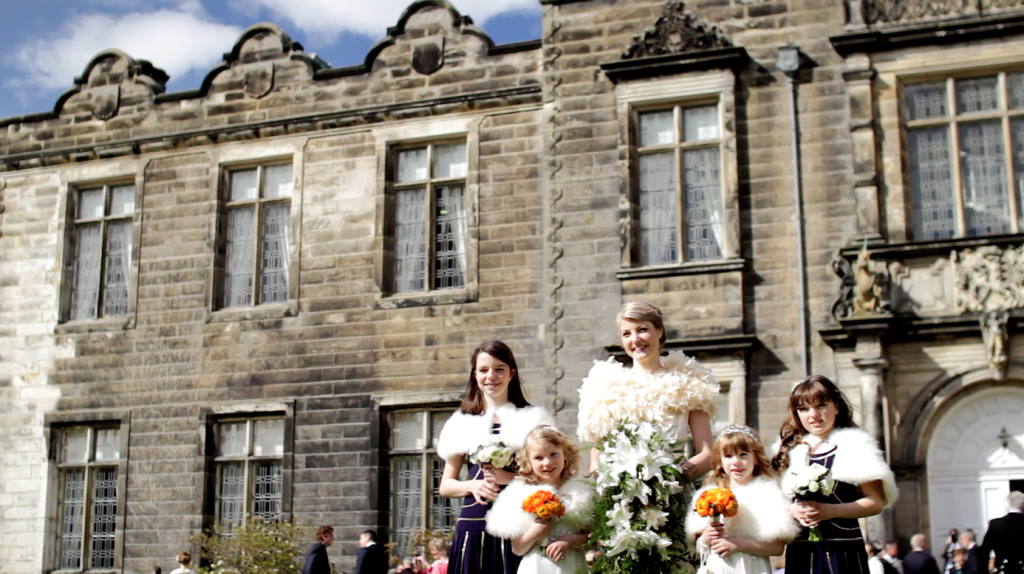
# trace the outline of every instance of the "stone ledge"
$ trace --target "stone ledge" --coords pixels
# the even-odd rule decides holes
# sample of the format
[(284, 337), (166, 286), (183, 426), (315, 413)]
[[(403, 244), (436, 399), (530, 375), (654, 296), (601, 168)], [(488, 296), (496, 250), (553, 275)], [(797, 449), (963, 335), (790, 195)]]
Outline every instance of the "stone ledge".
[(630, 80), (642, 79), (673, 74), (721, 69), (731, 69), (737, 72), (742, 71), (750, 60), (746, 50), (741, 47), (732, 47), (696, 52), (692, 52), (634, 59), (602, 64), (601, 68), (612, 83)]
[(729, 259), (719, 261), (709, 262), (687, 263), (676, 265), (626, 269), (616, 272), (616, 277), (620, 280), (630, 280), (700, 274), (722, 273), (744, 270), (746, 264), (744, 259)]
[(844, 57), (858, 53), (874, 53), (928, 45), (957, 44), (977, 40), (991, 39), (1014, 34), (1024, 33), (1024, 12), (1016, 14), (957, 20), (942, 20), (843, 34), (830, 37), (831, 42), (838, 53)]

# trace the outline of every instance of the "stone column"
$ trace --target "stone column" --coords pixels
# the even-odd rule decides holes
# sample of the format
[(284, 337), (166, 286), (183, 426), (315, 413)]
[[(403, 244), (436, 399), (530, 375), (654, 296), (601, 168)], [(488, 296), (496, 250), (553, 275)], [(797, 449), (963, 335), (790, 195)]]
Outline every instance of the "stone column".
[[(858, 336), (856, 346), (856, 358), (852, 361), (859, 371), (863, 424), (862, 428), (877, 440), (880, 448), (887, 451), (884, 391), (883, 386), (885, 368), (887, 367), (887, 361), (884, 357), (880, 334)], [(866, 540), (884, 541), (892, 537), (893, 522), (890, 510), (885, 510), (881, 514), (866, 518)]]

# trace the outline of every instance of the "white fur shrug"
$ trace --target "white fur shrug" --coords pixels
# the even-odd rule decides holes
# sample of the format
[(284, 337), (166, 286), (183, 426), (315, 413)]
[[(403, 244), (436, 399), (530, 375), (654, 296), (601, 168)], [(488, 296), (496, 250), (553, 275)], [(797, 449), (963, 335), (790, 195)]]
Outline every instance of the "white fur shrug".
[(486, 441), (492, 438), (491, 430), (492, 420), (496, 414), (500, 420), (501, 426), (497, 438), (501, 439), (515, 451), (520, 450), (529, 431), (539, 425), (554, 425), (554, 418), (545, 408), (536, 406), (517, 408), (510, 402), (502, 406), (480, 415), (463, 414), (460, 410), (453, 414), (445, 424), (438, 439), (437, 452), (440, 457), (446, 460), (457, 454), (468, 454)]
[(603, 362), (597, 361), (580, 388), (578, 437), (584, 442), (595, 442), (605, 437), (619, 424), (625, 422), (637, 423), (645, 421), (670, 425), (679, 417), (685, 417), (690, 411), (701, 410), (714, 417), (720, 387), (714, 375), (703, 365), (678, 350), (661, 359), (665, 371), (656, 373), (628, 368), (611, 358)]
[[(781, 540), (787, 543), (795, 539), (799, 533), (800, 527), (790, 514), (790, 501), (784, 494), (776, 481), (768, 478), (754, 477), (748, 484), (731, 489), (736, 497), (738, 504), (737, 514), (724, 520), (726, 536), (734, 536), (762, 542)], [(686, 518), (686, 531), (691, 538), (687, 543), (692, 544), (692, 539), (696, 532), (705, 530), (711, 518), (699, 516), (692, 507)], [(692, 500), (696, 501), (702, 493), (712, 487), (704, 487), (695, 494)]]
[(499, 494), (487, 516), (486, 531), (493, 536), (509, 539), (521, 536), (535, 523), (535, 515), (522, 511), (522, 502), (530, 495), (540, 490), (546, 490), (557, 495), (565, 508), (565, 515), (557, 521), (561, 527), (574, 532), (588, 529), (593, 522), (595, 501), (592, 486), (580, 479), (569, 479), (557, 491), (553, 486), (544, 484), (528, 484), (521, 478), (516, 478)]
[[(833, 430), (825, 440), (836, 446), (836, 453), (832, 465), (832, 475), (835, 480), (857, 485), (876, 480), (882, 481), (885, 508), (891, 506), (898, 499), (898, 491), (892, 471), (886, 462), (876, 440), (865, 431), (859, 428), (839, 428)], [(782, 482), (785, 487), (787, 478), (798, 468), (808, 466), (810, 449), (820, 444), (824, 440), (812, 434), (808, 434), (803, 437), (803, 442), (795, 445), (789, 452), (789, 466), (783, 474)], [(778, 452), (781, 442), (778, 438), (770, 448), (769, 457)]]

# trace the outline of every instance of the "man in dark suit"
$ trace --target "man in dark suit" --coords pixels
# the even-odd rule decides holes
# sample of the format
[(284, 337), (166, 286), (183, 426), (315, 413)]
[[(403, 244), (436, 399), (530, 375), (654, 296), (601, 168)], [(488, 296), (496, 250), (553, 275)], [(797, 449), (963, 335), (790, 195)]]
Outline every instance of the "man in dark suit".
[(989, 556), (991, 552), (995, 553), (995, 565), (996, 571), (1006, 574), (1024, 574), (1024, 492), (1014, 491), (1007, 496), (1007, 505), (1008, 513), (1004, 516), (990, 521), (978, 557), (980, 574), (989, 574)]
[(969, 529), (965, 529), (960, 535), (959, 540), (960, 546), (965, 552), (965, 563), (963, 567), (964, 574), (979, 574), (978, 567), (978, 547), (976, 543), (975, 534), (973, 530)]
[(334, 543), (334, 530), (332, 526), (324, 525), (317, 528), (316, 535), (317, 542), (312, 545), (309, 550), (302, 570), (302, 574), (332, 574), (330, 565), (327, 554), (327, 548)]
[(354, 574), (387, 574), (388, 568), (388, 561), (386, 553), (383, 547), (377, 544), (377, 536), (374, 530), (368, 530), (361, 533), (359, 539), (360, 549), (357, 554), (357, 559)]
[(939, 574), (939, 569), (935, 559), (927, 550), (927, 539), (924, 534), (918, 533), (911, 536), (911, 543), (912, 551), (904, 557), (903, 562), (905, 574)]

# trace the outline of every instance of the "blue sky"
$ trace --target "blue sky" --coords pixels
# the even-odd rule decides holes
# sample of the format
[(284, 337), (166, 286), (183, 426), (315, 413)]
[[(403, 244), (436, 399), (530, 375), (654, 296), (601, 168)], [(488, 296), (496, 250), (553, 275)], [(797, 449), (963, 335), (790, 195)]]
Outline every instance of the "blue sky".
[[(6, 0), (0, 24), (0, 117), (52, 110), (59, 95), (70, 86), (94, 54), (106, 48), (120, 48), (136, 59), (147, 59), (170, 74), (168, 92), (197, 88), (208, 71), (221, 61), (222, 53), (229, 51), (242, 31), (257, 22), (275, 22), (308, 51), (315, 53), (337, 68), (362, 63), (369, 48), (386, 34), (412, 0), (38, 0), (22, 1)], [(538, 0), (451, 0), (460, 13), (468, 15), (499, 44), (541, 38), (541, 8)]]

